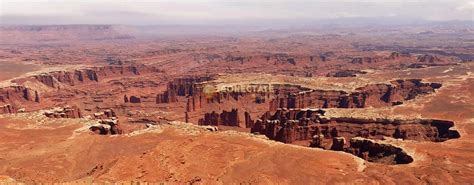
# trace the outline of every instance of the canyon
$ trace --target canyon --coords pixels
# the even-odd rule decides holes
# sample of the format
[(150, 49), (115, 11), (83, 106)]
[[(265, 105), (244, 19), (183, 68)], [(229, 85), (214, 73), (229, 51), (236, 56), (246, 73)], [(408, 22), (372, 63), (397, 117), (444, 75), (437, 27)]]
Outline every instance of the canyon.
[[(341, 28), (303, 31), (267, 30), (243, 34), (214, 36), (158, 37), (140, 35), (140, 28), (115, 25), (58, 25), (54, 26), (2, 26), (0, 30), (0, 68), (3, 72), (22, 67), (1, 67), (10, 64), (26, 65), (24, 69), (0, 74), (0, 183), (93, 183), (124, 182), (195, 184), (329, 184), (351, 182), (358, 184), (467, 184), (472, 182), (473, 132), (473, 62), (467, 56), (472, 55), (467, 37), (473, 35), (472, 31), (461, 32), (465, 35), (453, 43), (453, 32), (462, 33), (454, 27), (418, 27), (414, 26), (399, 28), (382, 28), (375, 34), (371, 28), (353, 28), (354, 35)], [(437, 40), (419, 36), (420, 30), (434, 30)], [(413, 38), (419, 38), (416, 42), (422, 49), (412, 50)], [(399, 44), (393, 47), (393, 34), (397, 37)], [(440, 48), (447, 53), (432, 51)]]

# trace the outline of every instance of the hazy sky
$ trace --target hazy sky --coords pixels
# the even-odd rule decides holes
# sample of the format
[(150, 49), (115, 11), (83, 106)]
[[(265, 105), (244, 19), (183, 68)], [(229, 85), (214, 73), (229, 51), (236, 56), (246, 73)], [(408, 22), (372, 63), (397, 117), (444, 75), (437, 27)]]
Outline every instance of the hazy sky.
[(305, 19), (310, 20), (355, 17), (390, 17), (406, 19), (447, 20), (473, 20), (474, 0), (154, 0), (28, 0), (0, 0), (0, 7), (1, 23), (6, 24), (139, 24), (190, 24), (235, 22), (295, 19)]

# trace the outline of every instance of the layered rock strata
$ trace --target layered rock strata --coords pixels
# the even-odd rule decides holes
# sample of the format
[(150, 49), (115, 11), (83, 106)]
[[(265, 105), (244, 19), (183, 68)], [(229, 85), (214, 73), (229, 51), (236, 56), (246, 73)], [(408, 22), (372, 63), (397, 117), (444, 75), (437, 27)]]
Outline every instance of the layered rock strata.
[(82, 118), (82, 115), (80, 110), (77, 106), (73, 106), (71, 107), (57, 108), (44, 112), (44, 115), (49, 118)]
[(263, 134), (273, 140), (289, 143), (302, 140), (311, 141), (315, 135), (318, 136), (323, 135), (324, 137), (319, 139), (331, 139), (337, 137), (343, 137), (347, 140), (353, 137), (360, 137), (376, 139), (382, 139), (386, 137), (398, 138), (406, 140), (429, 141), (438, 142), (460, 137), (458, 132), (454, 130), (449, 129), (455, 125), (452, 121), (429, 119), (416, 119), (406, 120), (378, 118), (374, 119), (342, 117), (330, 118), (324, 117), (324, 110), (314, 109), (280, 109), (273, 113), (267, 113), (263, 115), (253, 123), (245, 123), (252, 126), (251, 132)]

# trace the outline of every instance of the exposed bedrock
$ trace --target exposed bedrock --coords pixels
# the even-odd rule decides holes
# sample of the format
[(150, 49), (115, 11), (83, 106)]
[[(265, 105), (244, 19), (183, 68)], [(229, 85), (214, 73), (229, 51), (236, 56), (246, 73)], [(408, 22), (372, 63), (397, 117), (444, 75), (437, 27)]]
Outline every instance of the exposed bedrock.
[(194, 98), (203, 94), (202, 89), (197, 89), (196, 84), (203, 82), (212, 80), (213, 78), (208, 76), (204, 76), (202, 77), (196, 77), (178, 78), (168, 83), (167, 88), (167, 90), (162, 93), (157, 95), (156, 99), (156, 103), (158, 104), (163, 103), (170, 103), (177, 102), (177, 96), (191, 96)]
[(95, 119), (109, 119), (116, 118), (117, 116), (115, 112), (111, 109), (105, 109), (105, 110), (98, 112), (94, 113), (93, 115)]
[(237, 87), (231, 87), (232, 91), (219, 91), (207, 92), (200, 83), (191, 83), (193, 85), (174, 85), (162, 94), (157, 95), (156, 103), (165, 103), (176, 102), (176, 96), (188, 96), (187, 111), (196, 111), (208, 104), (217, 103), (221, 103), (230, 100), (238, 101), (247, 97), (254, 97), (253, 101), (247, 103), (264, 104), (268, 104), (270, 110), (274, 111), (279, 108), (353, 108), (380, 107), (397, 105), (401, 104), (405, 101), (413, 99), (419, 96), (433, 93), (437, 89), (441, 87), (441, 83), (424, 83), (419, 79), (409, 79), (407, 80), (399, 80), (393, 81), (388, 84), (373, 84), (358, 88), (354, 92), (350, 92), (331, 90), (313, 90), (294, 85), (286, 85), (282, 84), (278, 85), (273, 84), (271, 90), (259, 91), (242, 91)]
[(133, 103), (141, 103), (141, 98), (136, 96), (131, 96), (128, 102)]
[[(38, 92), (29, 88), (22, 86), (10, 86), (6, 87), (0, 88), (0, 106), (4, 107), (4, 111), (0, 111), (0, 113), (12, 113), (17, 112), (13, 110), (19, 109), (21, 105), (27, 102), (38, 103), (40, 102), (40, 96)], [(9, 110), (11, 111), (6, 111)]]
[(175, 94), (178, 96), (191, 96), (195, 94), (195, 90), (194, 86), (195, 84), (203, 82), (212, 80), (214, 78), (205, 76), (203, 77), (198, 77), (180, 78), (176, 79), (173, 81), (168, 83), (168, 88), (167, 88), (170, 93)]
[(222, 113), (210, 112), (212, 113), (206, 113), (203, 118), (199, 120), (198, 124), (200, 125), (204, 125), (221, 126), (221, 125), (228, 126), (235, 126), (240, 127), (241, 121), (240, 123), (239, 113), (237, 109), (233, 109), (230, 111), (222, 111)]
[(80, 109), (76, 106), (71, 106), (73, 107), (55, 108), (54, 109), (44, 112), (44, 114), (45, 116), (51, 118), (82, 118), (82, 115)]
[(413, 161), (412, 157), (408, 155), (400, 148), (387, 144), (380, 144), (370, 139), (382, 140), (388, 137), (410, 140), (440, 142), (450, 139), (461, 137), (458, 132), (449, 128), (455, 126), (453, 122), (444, 120), (424, 119), (413, 119), (409, 120), (378, 118), (371, 119), (342, 117), (330, 118), (324, 116), (325, 112), (320, 109), (280, 109), (273, 113), (267, 112), (254, 122), (249, 118), (251, 123), (245, 123), (251, 125), (251, 132), (265, 135), (270, 139), (286, 143), (293, 143), (301, 145), (351, 153), (364, 159), (373, 162), (388, 164), (406, 164)]
[(442, 61), (439, 57), (431, 55), (424, 54), (426, 55), (419, 56), (417, 59), (418, 62), (425, 63), (431, 63), (438, 62)]
[(383, 143), (379, 143), (376, 141), (364, 138), (358, 137), (354, 137), (356, 138), (351, 138), (350, 143), (348, 147), (343, 149), (345, 152), (350, 153), (370, 162), (373, 162), (387, 164), (407, 164), (413, 162), (413, 158), (400, 148), (389, 144)]
[(4, 105), (0, 106), (0, 114), (7, 114), (16, 113), (17, 111), (17, 109), (13, 106), (9, 104)]
[(128, 76), (139, 75), (143, 73), (160, 72), (156, 68), (143, 65), (118, 66), (114, 66), (92, 67), (94, 68), (83, 69), (72, 71), (55, 71), (41, 74), (33, 76), (29, 78), (15, 80), (14, 82), (21, 83), (29, 80), (34, 79), (48, 86), (53, 88), (57, 88), (61, 84), (73, 86), (77, 84), (92, 82), (97, 82), (103, 79), (116, 77), (123, 76)]
[(123, 134), (123, 131), (119, 124), (119, 121), (116, 119), (103, 119), (98, 121), (99, 124), (92, 126), (88, 129), (92, 132), (96, 134), (103, 135), (112, 135)]
[[(398, 105), (407, 100), (413, 99), (418, 96), (432, 93), (442, 85), (438, 83), (424, 83), (419, 79), (398, 80), (385, 84), (373, 84), (358, 88), (354, 92), (350, 92), (331, 90), (313, 90), (296, 85), (272, 84), (271, 88), (263, 88), (264, 84), (255, 84), (245, 86), (225, 87), (231, 89), (210, 89), (205, 82), (214, 79), (211, 77), (193, 77), (179, 79), (169, 82), (167, 90), (162, 93), (157, 95), (155, 101), (157, 104), (178, 102), (178, 96), (186, 97), (186, 112), (191, 112), (199, 110), (213, 110), (205, 108), (215, 103), (220, 104), (227, 101), (240, 102), (247, 104), (261, 104), (269, 106), (269, 110), (274, 111), (279, 108), (304, 108), (308, 107), (315, 108), (353, 108), (380, 107)], [(259, 88), (265, 89), (261, 92)], [(228, 107), (231, 108), (240, 108), (238, 107)]]
[(357, 88), (355, 92), (349, 93), (342, 91), (314, 90), (288, 94), (274, 99), (270, 102), (270, 110), (275, 110), (278, 108), (304, 108), (308, 107), (317, 108), (362, 108), (371, 106), (376, 107), (388, 106), (402, 104), (404, 101), (412, 99), (420, 95), (429, 94), (435, 92), (435, 89), (441, 88), (441, 84), (437, 83), (422, 83), (420, 79), (412, 79), (410, 80), (399, 80), (393, 81), (389, 84), (378, 84), (368, 85), (364, 87)]
[[(460, 137), (458, 132), (454, 130), (449, 129), (455, 125), (451, 121), (428, 119), (417, 119), (407, 120), (379, 118), (375, 119), (337, 117), (338, 118), (327, 118), (323, 116), (324, 111), (315, 109), (292, 109), (288, 110), (279, 110), (273, 113), (266, 113), (253, 123), (248, 124), (253, 125), (250, 131), (266, 135), (270, 139), (287, 143), (291, 143), (295, 141), (304, 140), (311, 141), (315, 136), (323, 135), (325, 139), (331, 139), (335, 137), (343, 137), (347, 140), (353, 137), (360, 137), (378, 139), (383, 139), (383, 137), (392, 137), (407, 140), (430, 141), (437, 142)], [(331, 142), (324, 141), (326, 144)]]
[[(195, 84), (195, 90), (193, 90), (193, 94), (187, 96), (187, 111), (189, 112), (199, 110), (210, 106), (214, 104), (219, 104), (230, 101), (243, 103), (246, 104), (251, 104), (267, 106), (270, 105), (270, 100), (281, 95), (292, 93), (296, 93), (301, 91), (305, 91), (310, 90), (299, 86), (291, 85), (273, 84), (271, 88), (269, 84), (258, 84), (254, 86), (242, 86), (228, 87), (228, 89), (221, 91), (211, 90), (201, 84)], [(240, 108), (238, 107), (228, 107), (231, 108)]]
[(371, 63), (375, 63), (379, 61), (379, 59), (370, 57), (355, 57), (357, 58), (353, 58), (351, 61), (352, 64), (366, 64), (366, 63), (370, 64)]
[(170, 103), (177, 102), (177, 100), (176, 95), (174, 91), (171, 92), (167, 90), (168, 91), (163, 92), (162, 94), (158, 94), (156, 98), (156, 104), (166, 103)]

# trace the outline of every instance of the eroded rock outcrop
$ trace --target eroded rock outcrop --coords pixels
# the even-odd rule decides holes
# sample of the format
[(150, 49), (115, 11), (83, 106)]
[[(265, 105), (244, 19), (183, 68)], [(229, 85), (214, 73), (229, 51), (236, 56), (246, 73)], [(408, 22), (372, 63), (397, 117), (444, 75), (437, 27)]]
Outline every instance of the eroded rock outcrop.
[(168, 91), (163, 92), (162, 94), (158, 94), (156, 98), (156, 104), (166, 103), (170, 103), (177, 102), (176, 94), (173, 94), (176, 92), (172, 91), (171, 92), (167, 90)]
[(157, 104), (166, 103), (170, 103), (177, 102), (177, 96), (181, 96), (190, 97), (195, 100), (196, 99), (203, 94), (203, 90), (196, 87), (196, 84), (203, 82), (212, 80), (213, 78), (208, 76), (205, 76), (201, 77), (191, 77), (174, 79), (173, 81), (169, 82), (167, 86), (167, 90), (162, 93), (157, 95), (156, 98), (156, 102)]
[(20, 103), (26, 101), (39, 102), (40, 100), (39, 93), (36, 91), (32, 89), (22, 86), (10, 86), (6, 87), (0, 88), (0, 102), (7, 103), (13, 103), (18, 102)]
[(132, 103), (141, 103), (141, 98), (136, 96), (130, 96), (129, 102)]
[(435, 92), (435, 89), (441, 88), (441, 84), (437, 83), (424, 83), (419, 79), (412, 79), (410, 80), (399, 80), (393, 81), (389, 84), (378, 84), (368, 85), (364, 87), (357, 88), (355, 92), (349, 93), (343, 91), (325, 90), (312, 90), (295, 93), (284, 94), (274, 99), (270, 103), (270, 110), (276, 110), (276, 108), (303, 108), (307, 107), (318, 108), (363, 108), (371, 106), (376, 107), (389, 106), (402, 104), (404, 101), (412, 99), (420, 95), (429, 94)]
[(400, 148), (389, 144), (383, 143), (379, 143), (373, 140), (368, 139), (359, 137), (355, 137), (350, 139), (350, 146), (344, 149), (344, 151), (350, 153), (370, 162), (373, 162), (387, 164), (407, 164), (413, 162), (413, 158), (405, 152)]
[(423, 56), (419, 56), (417, 59), (418, 62), (425, 63), (433, 63), (442, 61), (441, 59), (436, 56), (430, 55), (421, 55)]
[(82, 118), (82, 115), (80, 109), (76, 106), (71, 106), (73, 107), (66, 106), (68, 107), (60, 108), (55, 108), (51, 110), (44, 112), (44, 115), (49, 118)]
[(55, 71), (47, 73), (43, 73), (38, 75), (32, 76), (31, 78), (19, 79), (15, 80), (16, 83), (21, 83), (33, 79), (40, 82), (49, 87), (56, 88), (62, 85), (68, 85), (73, 86), (77, 84), (92, 82), (98, 82), (103, 79), (124, 76), (128, 76), (139, 75), (143, 73), (158, 72), (161, 71), (153, 67), (149, 67), (144, 65), (133, 65), (125, 66), (109, 65), (111, 66), (96, 67), (84, 69), (80, 69), (72, 71)]
[[(444, 120), (424, 119), (409, 119), (405, 120), (397, 119), (376, 118), (372, 119), (366, 118), (336, 117), (328, 117), (324, 115), (325, 111), (318, 109), (280, 109), (273, 113), (267, 112), (258, 119), (252, 125), (251, 132), (265, 135), (270, 139), (286, 143), (292, 143), (296, 141), (307, 141), (309, 147), (314, 147), (338, 151), (344, 151), (355, 155), (372, 162), (388, 164), (406, 164), (412, 162), (413, 158), (407, 154), (400, 148), (387, 144), (381, 144), (369, 139), (376, 139), (380, 140), (389, 137), (410, 140), (439, 142), (460, 137), (459, 132), (449, 129), (454, 126), (453, 122)], [(350, 139), (349, 143), (345, 142)]]
[(96, 134), (103, 135), (112, 135), (123, 134), (123, 130), (121, 128), (117, 119), (101, 119), (103, 120), (99, 120), (99, 124), (97, 125), (92, 126), (88, 129), (92, 132)]
[(9, 104), (4, 105), (0, 106), (0, 114), (7, 114), (16, 113), (17, 111), (17, 109), (13, 106)]
[(17, 107), (20, 106), (25, 105), (30, 102), (33, 103), (39, 103), (40, 101), (40, 96), (38, 92), (32, 89), (22, 86), (17, 85), (19, 86), (9, 86), (1, 88), (0, 89), (0, 114), (9, 113), (16, 113), (19, 108)]
[[(322, 134), (325, 137), (318, 140), (331, 139), (337, 137), (343, 137), (347, 140), (353, 137), (362, 137), (376, 139), (382, 139), (385, 137), (390, 137), (408, 140), (429, 141), (438, 142), (460, 137), (458, 132), (449, 128), (455, 126), (453, 122), (444, 120), (424, 119), (417, 119), (405, 120), (378, 118), (374, 119), (356, 118), (347, 118), (343, 117), (329, 118), (323, 116), (324, 111), (316, 109), (292, 109), (288, 110), (280, 109), (272, 114), (268, 113), (262, 115), (260, 119), (256, 120), (250, 131), (266, 135), (270, 139), (287, 143), (291, 143), (298, 140), (306, 140), (309, 142), (315, 139), (314, 136), (318, 136)], [(321, 141), (314, 141), (316, 145), (321, 145)], [(325, 147), (327, 149), (330, 145)], [(326, 143), (332, 143), (324, 141)]]
[(210, 112), (212, 113), (206, 113), (203, 118), (199, 120), (199, 125), (209, 125), (218, 126), (222, 125), (227, 126), (235, 126), (240, 127), (240, 122), (239, 113), (237, 109), (233, 109), (230, 111), (222, 111), (222, 113)]
[(367, 64), (376, 63), (378, 60), (377, 59), (369, 57), (355, 57), (357, 58), (353, 58), (351, 61), (352, 64), (364, 64), (369, 63)]
[(117, 116), (115, 112), (111, 109), (105, 109), (107, 110), (102, 110), (104, 111), (94, 113), (93, 115), (95, 119), (109, 119), (116, 118)]

